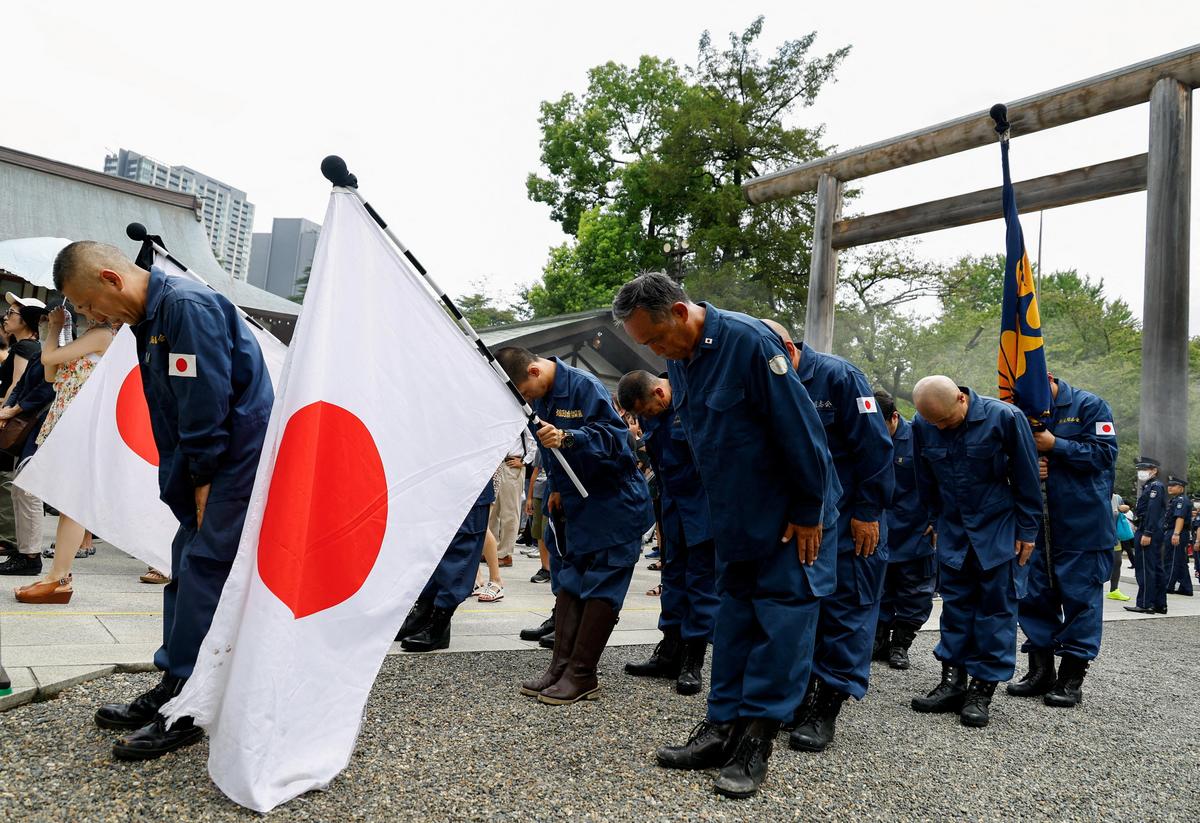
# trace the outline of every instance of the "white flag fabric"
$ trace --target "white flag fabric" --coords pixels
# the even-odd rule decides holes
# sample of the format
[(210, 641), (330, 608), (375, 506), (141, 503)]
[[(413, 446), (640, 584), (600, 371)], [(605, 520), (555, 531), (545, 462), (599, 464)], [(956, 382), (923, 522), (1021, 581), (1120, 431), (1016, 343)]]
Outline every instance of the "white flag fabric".
[(387, 239), (352, 191), (334, 188), (318, 244), (305, 303), (276, 396), (238, 553), (193, 674), (180, 696), (163, 709), (168, 718), (191, 716), (210, 733), (209, 772), (217, 786), (236, 803), (264, 812), (308, 790), (326, 787), (350, 760), (371, 686), (399, 627), (467, 513), (526, 422), (520, 407), (490, 366), (430, 294), (423, 281)]
[[(137, 360), (136, 341), (130, 328), (122, 328), (83, 386), (57, 422), (49, 437), (12, 482), (76, 521), (102, 539), (147, 564), (170, 575), (171, 544), (179, 524), (169, 508), (159, 499), (158, 454), (150, 426), (150, 419)], [(247, 323), (257, 338), (273, 383), (277, 386), (287, 348), (282, 342), (252, 323)], [(199, 276), (174, 264), (169, 258), (156, 254), (154, 263), (169, 275), (204, 281)]]

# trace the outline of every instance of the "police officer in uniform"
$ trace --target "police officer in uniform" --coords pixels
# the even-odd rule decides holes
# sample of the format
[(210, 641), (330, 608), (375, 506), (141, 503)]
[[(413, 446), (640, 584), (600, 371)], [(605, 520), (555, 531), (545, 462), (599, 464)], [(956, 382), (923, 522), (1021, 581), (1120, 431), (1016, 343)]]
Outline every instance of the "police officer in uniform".
[(488, 526), (490, 506), (495, 500), (494, 484), (490, 479), (483, 491), (474, 503), (396, 636), (406, 652), (425, 652), (449, 648), (451, 619), (458, 606), (470, 596), (483, 549)]
[(891, 505), (894, 481), (892, 440), (864, 374), (845, 359), (794, 343), (788, 330), (773, 320), (764, 321), (781, 339), (792, 363), (818, 411), (842, 490), (838, 505), (836, 592), (821, 599), (812, 677), (803, 701), (791, 723), (790, 747), (799, 751), (822, 752), (833, 740), (837, 715), (849, 696), (862, 701), (868, 690), (873, 639), (887, 566), (886, 523), (881, 530), (882, 513)]
[(678, 414), (672, 409), (672, 391), (668, 378), (634, 370), (619, 381), (617, 395), (621, 407), (639, 416), (646, 448), (660, 485), (661, 525), (663, 555), (660, 628), (664, 636), (647, 662), (626, 664), (626, 672), (635, 676), (675, 678), (678, 693), (688, 695), (699, 693), (702, 687), (702, 667), (712, 634), (719, 603), (715, 589), (714, 547), (709, 520), (708, 501)]
[(1161, 558), (1162, 550), (1162, 533), (1161, 524), (1166, 513), (1167, 495), (1166, 486), (1157, 478), (1160, 466), (1157, 460), (1143, 456), (1135, 463), (1139, 482), (1143, 483), (1135, 508), (1135, 516), (1137, 523), (1134, 540), (1137, 557), (1135, 572), (1138, 589), (1135, 605), (1123, 607), (1128, 611), (1145, 614), (1156, 613), (1167, 614), (1166, 595), (1166, 580)]
[(820, 418), (777, 337), (757, 319), (702, 303), (695, 305), (675, 282), (662, 273), (647, 273), (624, 285), (613, 302), (613, 314), (635, 341), (667, 359), (673, 404), (686, 434), (709, 501), (710, 520), (717, 552), (717, 590), (720, 602), (713, 645), (712, 676), (706, 716), (683, 745), (659, 748), (656, 759), (663, 767), (687, 769), (721, 768), (713, 788), (727, 797), (742, 798), (754, 795), (763, 780), (779, 726), (793, 717), (809, 679), (820, 599), (835, 590), (837, 502), (841, 490), (830, 458)]
[[(555, 575), (558, 588), (552, 661), (543, 676), (522, 683), (521, 692), (549, 705), (568, 704), (598, 696), (597, 664), (619, 616), (641, 549), (641, 538), (654, 522), (649, 490), (630, 445), (628, 427), (612, 406), (609, 393), (595, 377), (555, 359), (540, 358), (520, 347), (505, 347), (495, 357), (542, 422), (535, 432), (542, 449), (542, 464), (548, 475), (546, 510), (552, 522), (565, 526), (565, 535), (555, 529), (552, 551), (562, 553)], [(583, 499), (548, 449), (559, 448), (590, 496)]]
[(893, 397), (884, 390), (876, 390), (875, 397), (893, 440), (895, 487), (892, 504), (887, 513), (887, 551), (888, 563), (873, 650), (874, 659), (886, 661), (892, 669), (907, 670), (910, 666), (908, 651), (917, 633), (931, 615), (936, 581), (936, 536), (933, 517), (923, 504), (917, 491), (912, 442), (911, 424), (898, 413)]
[(958, 712), (963, 726), (986, 727), (990, 717), (989, 707), (997, 682), (1010, 679), (1015, 667), (1018, 597), (1023, 588), (1026, 563), (1033, 550), (1042, 512), (1037, 456), (1028, 420), (1017, 407), (976, 393), (941, 375), (922, 378), (914, 388), (914, 403), (918, 412), (912, 423), (918, 490), (926, 507), (936, 514), (942, 602), (941, 637), (934, 653), (944, 667), (941, 682), (925, 696), (912, 699), (912, 708), (919, 712)]
[(1170, 558), (1168, 569), (1167, 593), (1192, 597), (1193, 591), (1187, 562), (1188, 548), (1191, 543), (1191, 503), (1186, 493), (1186, 479), (1170, 476), (1167, 483), (1167, 491), (1171, 497), (1164, 520), (1162, 542), (1165, 555)]
[[(1047, 706), (1072, 707), (1082, 700), (1082, 683), (1090, 662), (1099, 654), (1102, 630), (1104, 587), (1112, 572), (1112, 548), (1116, 541), (1115, 519), (1112, 514), (1112, 498), (1118, 447), (1110, 405), (1094, 394), (1072, 386), (1060, 378), (1051, 378), (1052, 410), (1044, 429), (1033, 433), (1046, 490), (1049, 536), (1043, 521), (1034, 554), (1029, 564), (1027, 588), (1019, 603), (1019, 624), (1027, 639), (1021, 649), (1029, 655), (1029, 669), (1021, 681), (1007, 685), (1007, 693), (1016, 696), (1042, 696)], [(1056, 674), (1054, 657), (1062, 658)]]
[(202, 730), (185, 717), (168, 726), (157, 710), (179, 692), (191, 672), (237, 550), (273, 400), (273, 390), (258, 344), (232, 302), (201, 283), (138, 267), (113, 246), (83, 240), (64, 247), (54, 264), (54, 284), (81, 312), (99, 323), (121, 322), (130, 325), (135, 336), (142, 380), (160, 463), (160, 495), (181, 524), (172, 545), (172, 580), (163, 590), (163, 644), (153, 659), (164, 675), (160, 683), (131, 703), (105, 705), (96, 712), (96, 723), (103, 728), (137, 730), (116, 741), (113, 754), (120, 759), (150, 759), (201, 739)]

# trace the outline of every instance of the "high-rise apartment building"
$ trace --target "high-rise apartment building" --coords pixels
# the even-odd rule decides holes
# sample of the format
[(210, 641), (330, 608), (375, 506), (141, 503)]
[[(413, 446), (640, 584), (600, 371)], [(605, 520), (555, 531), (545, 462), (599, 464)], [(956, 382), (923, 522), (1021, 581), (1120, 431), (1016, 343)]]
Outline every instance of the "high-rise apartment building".
[(200, 201), (202, 220), (214, 254), (224, 269), (236, 278), (244, 281), (248, 278), (255, 206), (247, 201), (245, 192), (186, 166), (172, 166), (126, 149), (121, 149), (115, 154), (106, 155), (103, 169), (105, 173), (161, 188), (193, 194)]
[(300, 290), (300, 284), (309, 274), (314, 257), (321, 225), (302, 218), (274, 218), (271, 233), (254, 233), (248, 281), (252, 285), (289, 299), (297, 295)]

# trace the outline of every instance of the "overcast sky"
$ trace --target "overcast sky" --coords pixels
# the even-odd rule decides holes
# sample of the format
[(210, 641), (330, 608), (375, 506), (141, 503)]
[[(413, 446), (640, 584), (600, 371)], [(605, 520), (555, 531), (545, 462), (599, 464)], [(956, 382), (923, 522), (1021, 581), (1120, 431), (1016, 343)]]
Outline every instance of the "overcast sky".
[[(764, 52), (815, 29), (819, 54), (849, 43), (854, 49), (817, 104), (792, 116), (796, 125), (826, 124), (828, 142), (849, 149), (1186, 47), (1200, 38), (1200, 3), (1166, 0), (1111, 2), (908, 3), (552, 2), (382, 4), (343, 0), (336, 3), (172, 2), (6, 2), (0, 13), (4, 34), (0, 74), (0, 144), (91, 168), (100, 168), (106, 150), (128, 147), (169, 163), (188, 165), (247, 191), (256, 208), (256, 230), (267, 231), (274, 216), (322, 219), (329, 190), (317, 167), (325, 154), (340, 153), (359, 176), (361, 190), (452, 295), (485, 277), (491, 291), (509, 294), (538, 276), (549, 247), (564, 239), (545, 206), (527, 200), (524, 177), (538, 167), (538, 104), (585, 85), (587, 68), (611, 60), (630, 64), (646, 53), (690, 64), (703, 29), (719, 42), (765, 13)], [(1141, 316), (1146, 195), (1136, 194), (1045, 213), (1043, 269), (1074, 268), (1099, 278)], [(1018, 180), (1144, 152), (1147, 144), (1147, 105), (1015, 140), (1011, 162)], [(867, 179), (855, 211), (872, 212), (998, 185), (998, 148), (987, 147)], [(1003, 251), (1003, 230), (998, 222), (923, 235), (919, 254), (936, 260)], [(1191, 250), (1193, 272), (1200, 258), (1200, 191), (1195, 191)], [(1200, 334), (1200, 284), (1192, 287), (1191, 332)], [(1031, 256), (1036, 253), (1037, 217), (1023, 219)], [(1194, 139), (1193, 181), (1200, 177), (1200, 143)]]

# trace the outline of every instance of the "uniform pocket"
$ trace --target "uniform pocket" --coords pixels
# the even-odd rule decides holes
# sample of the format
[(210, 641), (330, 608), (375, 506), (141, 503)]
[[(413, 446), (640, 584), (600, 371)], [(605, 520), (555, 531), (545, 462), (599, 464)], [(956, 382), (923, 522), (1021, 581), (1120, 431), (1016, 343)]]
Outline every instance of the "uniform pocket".
[(724, 412), (734, 407), (744, 399), (745, 393), (743, 386), (726, 386), (713, 389), (706, 400), (706, 405), (715, 411)]

